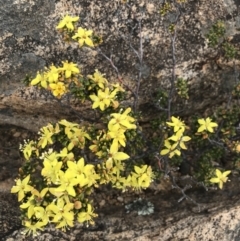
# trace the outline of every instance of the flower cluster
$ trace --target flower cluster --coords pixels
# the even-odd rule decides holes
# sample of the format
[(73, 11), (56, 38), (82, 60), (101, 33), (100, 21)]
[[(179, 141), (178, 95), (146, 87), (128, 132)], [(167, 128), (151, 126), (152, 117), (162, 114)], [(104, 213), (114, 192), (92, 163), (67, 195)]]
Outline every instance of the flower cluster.
[[(41, 229), (49, 223), (56, 223), (56, 227), (64, 230), (68, 227), (72, 227), (75, 215), (78, 215), (78, 222), (88, 222), (93, 223), (92, 218), (98, 216), (92, 212), (92, 207), (87, 198), (87, 193), (96, 185), (100, 177), (95, 171), (94, 165), (85, 163), (84, 158), (80, 158), (76, 162), (74, 152), (72, 152), (72, 148), (81, 149), (85, 148), (86, 139), (90, 140), (90, 136), (78, 124), (69, 122), (65, 120), (61, 120), (55, 125), (49, 124), (41, 129), (39, 133), (40, 136), (38, 142), (30, 141), (25, 141), (25, 144), (20, 147), (27, 161), (21, 172), (23, 177), (16, 180), (16, 185), (12, 187), (11, 192), (18, 194), (18, 201), (22, 203), (20, 207), (25, 213), (24, 225), (27, 227), (26, 232), (36, 234), (38, 229)], [(46, 149), (49, 146), (58, 145), (59, 140), (65, 143), (67, 147), (64, 147), (58, 151), (54, 151), (52, 148)], [(41, 174), (42, 179), (38, 178)], [(29, 165), (35, 168), (29, 168)]]
[(65, 94), (68, 92), (68, 88), (71, 83), (76, 77), (80, 75), (80, 71), (76, 64), (72, 62), (64, 61), (63, 66), (59, 67), (54, 66), (54, 65), (50, 66), (50, 68), (43, 72), (42, 73), (38, 72), (35, 78), (31, 81), (31, 85), (37, 85), (45, 89), (50, 90), (55, 97), (60, 98)]
[[(124, 90), (119, 83), (109, 83), (105, 76), (96, 69), (92, 75), (82, 76), (77, 65), (72, 62), (64, 61), (61, 67), (50, 66), (46, 71), (37, 74), (30, 84), (35, 85), (50, 91), (55, 97), (60, 99), (64, 94), (69, 93), (83, 101), (87, 99), (92, 101), (92, 108), (101, 110), (104, 115), (102, 129), (98, 129), (88, 123), (84, 126), (77, 123), (70, 122), (64, 119), (59, 121), (55, 124), (50, 123), (40, 129), (38, 141), (29, 140), (19, 147), (27, 161), (20, 170), (19, 177), (16, 181), (16, 185), (12, 187), (11, 192), (18, 194), (18, 200), (21, 204), (20, 207), (23, 213), (23, 223), (26, 228), (26, 233), (35, 235), (47, 225), (52, 222), (60, 229), (65, 230), (74, 225), (75, 216), (80, 223), (94, 224), (93, 218), (97, 216), (93, 211), (93, 207), (88, 197), (95, 188), (102, 184), (111, 183), (113, 187), (125, 190), (129, 188), (140, 190), (149, 186), (154, 177), (152, 168), (146, 165), (135, 166), (127, 164), (132, 168), (126, 168), (125, 162), (131, 162), (131, 158), (124, 150), (131, 138), (131, 133), (137, 130), (136, 120), (130, 107), (126, 108), (121, 108), (119, 99)], [(80, 46), (87, 46), (94, 47), (92, 36), (92, 31), (81, 28), (76, 29), (75, 24), (79, 18), (67, 16), (56, 27), (73, 39), (77, 40)], [(97, 158), (97, 162), (93, 162), (94, 158)]]
[[(17, 193), (26, 233), (35, 235), (47, 225), (53, 223), (63, 231), (74, 226), (75, 218), (79, 223), (94, 224), (93, 220), (97, 215), (94, 211), (92, 204), (89, 198), (94, 188), (98, 188), (102, 184), (110, 184), (114, 187), (124, 191), (130, 189), (139, 190), (147, 188), (155, 177), (151, 166), (146, 165), (143, 159), (138, 162), (131, 156), (134, 152), (134, 144), (138, 143), (137, 134), (139, 130), (136, 115), (130, 107), (121, 107), (121, 99), (126, 93), (120, 83), (110, 83), (105, 76), (97, 68), (93, 74), (83, 76), (80, 69), (76, 63), (64, 61), (60, 67), (52, 65), (44, 71), (40, 72), (31, 80), (30, 84), (44, 89), (51, 92), (54, 97), (60, 99), (67, 93), (77, 98), (83, 102), (87, 100), (91, 102), (92, 109), (100, 112), (98, 121), (102, 123), (100, 128), (88, 123), (81, 124), (70, 122), (64, 119), (59, 121), (55, 124), (50, 123), (40, 129), (38, 141), (29, 140), (19, 147), (26, 161), (19, 172), (19, 177), (10, 192)], [(167, 159), (180, 156), (182, 151), (187, 149), (186, 143), (192, 139), (184, 133), (188, 128), (180, 118), (172, 116), (170, 121), (166, 123), (170, 131), (164, 142), (164, 148), (159, 152), (162, 156), (167, 155)], [(75, 26), (80, 17), (73, 17), (66, 15), (57, 26), (58, 31), (63, 35), (65, 41), (76, 41), (80, 47), (95, 47), (103, 41), (91, 30)], [(197, 133), (210, 141), (208, 137), (218, 125), (209, 118), (198, 120), (199, 127)], [(221, 172), (217, 168), (215, 177), (207, 179), (212, 183), (217, 183), (221, 189), (228, 178), (230, 171)], [(187, 86), (183, 79), (178, 79), (178, 94), (188, 99)], [(169, 6), (165, 5), (162, 12), (163, 16), (168, 10)], [(239, 152), (239, 143), (234, 149)]]
[(101, 37), (98, 36), (93, 33), (93, 31), (85, 28), (80, 27), (76, 28), (75, 24), (79, 19), (79, 17), (72, 17), (68, 15), (66, 15), (60, 22), (57, 26), (56, 29), (57, 29), (62, 33), (65, 41), (76, 41), (79, 43), (79, 47), (85, 46), (90, 47), (94, 47), (98, 45), (98, 44), (102, 42)]
[(171, 118), (172, 122), (167, 122), (167, 125), (174, 128), (173, 129), (174, 134), (170, 137), (166, 139), (164, 143), (165, 149), (164, 149), (159, 153), (162, 155), (169, 155), (169, 158), (171, 158), (175, 155), (180, 156), (181, 154), (181, 149), (187, 149), (185, 142), (186, 142), (192, 139), (188, 136), (185, 136), (183, 135), (186, 128), (185, 124), (180, 119), (173, 116)]
[[(139, 189), (148, 187), (153, 178), (152, 168), (146, 165), (138, 166), (134, 166), (134, 170), (126, 175), (125, 165), (123, 161), (130, 159), (129, 155), (122, 150), (127, 145), (127, 138), (125, 134), (127, 131), (136, 129), (135, 119), (131, 115), (131, 107), (117, 113), (112, 113), (108, 125), (108, 130), (105, 135), (105, 143), (102, 138), (98, 137), (99, 142), (97, 144), (92, 138), (85, 128), (76, 123), (73, 123), (63, 119), (54, 125), (50, 124), (41, 128), (39, 132), (40, 138), (36, 141), (25, 141), (25, 144), (21, 146), (21, 150), (27, 160), (20, 173), (22, 177), (16, 180), (16, 185), (12, 187), (11, 192), (18, 194), (18, 200), (21, 204), (20, 207), (25, 214), (24, 223), (26, 227), (26, 233), (30, 233), (37, 234), (37, 229), (41, 230), (45, 226), (50, 223), (55, 223), (57, 228), (64, 230), (72, 226), (76, 215), (79, 222), (93, 223), (93, 218), (98, 215), (93, 212), (93, 208), (87, 197), (91, 194), (93, 187), (97, 187), (101, 184), (111, 182), (113, 186), (124, 190), (128, 188)], [(90, 151), (101, 159), (101, 164), (95, 165), (91, 164), (87, 164), (83, 157), (76, 157), (82, 148), (85, 152)]]

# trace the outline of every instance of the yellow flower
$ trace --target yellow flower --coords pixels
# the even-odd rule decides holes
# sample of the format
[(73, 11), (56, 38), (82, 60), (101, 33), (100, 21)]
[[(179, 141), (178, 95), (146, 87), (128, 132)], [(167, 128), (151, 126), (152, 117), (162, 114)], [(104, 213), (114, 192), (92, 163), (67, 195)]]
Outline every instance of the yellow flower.
[(198, 122), (201, 126), (199, 127), (197, 132), (203, 132), (204, 130), (208, 131), (212, 133), (214, 132), (213, 127), (217, 127), (218, 125), (217, 123), (213, 122), (212, 121), (209, 117), (205, 119), (199, 119)]
[(29, 175), (22, 180), (22, 181), (19, 179), (16, 180), (16, 186), (13, 186), (11, 190), (11, 193), (18, 193), (18, 201), (20, 201), (25, 197), (25, 193), (28, 192), (30, 192), (33, 188), (32, 186), (28, 185), (28, 183), (30, 179), (30, 175)]
[(74, 159), (74, 154), (72, 152), (68, 152), (68, 150), (66, 147), (62, 149), (58, 155), (57, 153), (57, 157), (62, 157), (62, 161), (65, 163), (67, 161), (73, 161)]
[(88, 179), (84, 172), (86, 167), (83, 158), (81, 158), (77, 161), (79, 162), (68, 161), (67, 164), (68, 168), (66, 172), (70, 172), (72, 176), (76, 178), (77, 179), (77, 183), (82, 187), (88, 184)]
[(187, 148), (184, 142), (186, 142), (192, 139), (188, 136), (182, 136), (182, 134), (180, 135), (176, 135), (178, 134), (174, 135), (167, 139), (177, 142), (177, 145), (181, 147), (180, 148), (184, 149), (186, 150)]
[(36, 202), (33, 194), (31, 197), (29, 197), (27, 202), (20, 205), (20, 208), (23, 209), (24, 209), (28, 208), (27, 214), (29, 219), (34, 215), (34, 207), (36, 206)]
[(47, 188), (45, 188), (40, 191), (42, 192), (40, 192), (36, 189), (34, 189), (31, 191), (34, 196), (35, 199), (38, 204), (42, 203), (42, 202), (44, 198), (44, 197), (48, 191), (49, 189)]
[(67, 161), (68, 170), (71, 171), (73, 176), (76, 177), (79, 175), (82, 175), (83, 174), (85, 165), (84, 160), (85, 159), (81, 158), (77, 161), (79, 162)]
[(120, 161), (125, 160), (130, 158), (130, 156), (123, 152), (119, 152), (118, 149), (118, 144), (117, 142), (113, 142), (108, 153), (109, 155), (109, 159)]
[(135, 122), (135, 119), (132, 117), (128, 115), (131, 111), (131, 108), (129, 107), (122, 113), (114, 113), (110, 115), (113, 117), (109, 122), (108, 124), (108, 128), (110, 131), (113, 127), (113, 125), (117, 125), (118, 128), (127, 129), (136, 129), (136, 125), (132, 123)]
[(74, 205), (73, 203), (65, 203), (63, 199), (64, 198), (58, 198), (57, 203), (58, 204), (51, 203), (51, 204), (47, 206), (47, 210), (50, 211), (52, 211), (54, 213), (52, 222), (54, 222), (58, 223), (58, 226), (55, 227), (59, 228), (63, 228), (64, 231), (65, 229), (65, 227), (68, 226), (73, 227), (74, 213), (73, 211)]
[(121, 129), (118, 125), (111, 125), (109, 126), (110, 128), (108, 133), (107, 133), (110, 138), (114, 140), (112, 141), (119, 143), (120, 145), (125, 147), (126, 145), (126, 138), (124, 134), (125, 130)]
[(70, 78), (72, 74), (76, 74), (80, 73), (80, 71), (78, 67), (77, 68), (77, 64), (75, 64), (72, 62), (68, 63), (68, 61), (64, 61), (66, 62), (61, 62), (63, 63), (63, 67), (59, 69), (65, 71), (65, 76), (66, 78)]
[(218, 177), (211, 178), (210, 181), (212, 183), (218, 183), (220, 189), (224, 188), (223, 187), (223, 183), (227, 182), (228, 178), (227, 176), (232, 172), (230, 171), (221, 172), (219, 169), (216, 169), (216, 176)]
[(114, 84), (111, 84), (111, 87), (112, 85), (115, 89), (115, 91), (120, 92), (125, 92), (124, 88), (118, 83)]
[(41, 172), (41, 175), (47, 178), (48, 183), (52, 183), (57, 184), (59, 183), (59, 175), (61, 171), (60, 171), (62, 166), (62, 162), (60, 162), (56, 159), (52, 160), (49, 160), (48, 157), (46, 157), (43, 163), (44, 167)]
[(67, 148), (69, 149), (67, 150), (72, 150), (74, 146), (76, 146), (82, 149), (84, 148), (86, 139), (91, 139), (88, 133), (86, 132), (85, 132), (84, 128), (79, 128), (79, 125), (75, 123), (69, 122), (65, 120), (62, 120), (58, 123), (65, 126), (65, 133), (70, 141)]
[(67, 192), (67, 194), (72, 196), (75, 197), (76, 195), (76, 193), (74, 187), (75, 186), (78, 184), (78, 180), (75, 177), (74, 173), (70, 171), (66, 171), (65, 173), (61, 172), (59, 174), (59, 182), (60, 186), (57, 188), (55, 188), (55, 191), (60, 192)]
[(29, 143), (25, 143), (23, 147), (24, 148), (21, 148), (22, 151), (26, 160), (29, 160), (31, 156), (33, 151), (36, 151), (35, 142), (31, 140)]
[(51, 83), (56, 82), (58, 81), (59, 73), (60, 70), (53, 65), (52, 66), (51, 64), (50, 69), (46, 74), (46, 76), (49, 82)]
[(74, 30), (74, 26), (73, 23), (79, 20), (79, 17), (73, 17), (66, 15), (59, 23), (57, 27), (55, 28), (60, 29), (61, 29), (65, 27), (69, 30), (72, 30), (70, 31)]
[(91, 38), (92, 36), (92, 32), (93, 32), (92, 30), (88, 30), (80, 27), (79, 29), (78, 27), (78, 31), (72, 38), (74, 39), (78, 39), (78, 42), (81, 48), (84, 44), (89, 46), (91, 47), (95, 47), (94, 46), (93, 42)]
[(108, 82), (107, 79), (103, 77), (104, 75), (102, 74), (96, 69), (94, 74), (92, 75), (88, 75), (87, 77), (94, 81), (101, 89), (104, 89), (105, 88), (105, 84), (109, 83)]
[(103, 91), (100, 89), (98, 92), (98, 96), (94, 95), (90, 95), (90, 99), (94, 102), (92, 106), (93, 110), (94, 109), (99, 107), (103, 112), (107, 107), (109, 107), (112, 101), (114, 101), (114, 100), (116, 93), (115, 91), (111, 92), (110, 93), (109, 88), (107, 88)]
[(49, 85), (54, 96), (58, 98), (62, 98), (60, 97), (66, 93), (66, 87), (63, 82), (58, 82), (56, 83), (57, 84), (53, 83)]
[(72, 131), (73, 131), (72, 133), (72, 137), (70, 139), (71, 143), (72, 142), (76, 144), (73, 144), (80, 148), (83, 149), (85, 146), (86, 139), (91, 139), (88, 133), (86, 131), (85, 133), (84, 127), (80, 128), (73, 128)]
[(183, 123), (180, 119), (173, 116), (172, 115), (171, 120), (173, 122), (166, 122), (168, 126), (173, 126), (174, 128), (174, 132), (176, 132), (180, 130), (184, 130), (183, 131), (185, 130), (185, 126), (184, 121)]
[(101, 178), (100, 177), (98, 174), (96, 174), (94, 167), (94, 165), (88, 164), (84, 167), (84, 174), (87, 179), (87, 186), (89, 187), (96, 184), (96, 180)]
[(65, 126), (65, 134), (69, 137), (67, 138), (71, 139), (73, 135), (73, 131), (74, 129), (79, 127), (79, 124), (70, 122), (64, 119), (58, 122), (58, 123), (64, 126)]
[(32, 80), (30, 84), (32, 85), (36, 85), (40, 83), (43, 88), (47, 89), (48, 86), (45, 74), (43, 73), (41, 74), (38, 72), (36, 77)]
[(36, 217), (38, 218), (35, 212), (35, 210), (41, 203), (42, 202), (45, 195), (48, 191), (48, 188), (44, 188), (41, 192), (40, 194), (36, 189), (32, 189), (32, 191), (31, 191), (33, 195), (30, 197), (29, 197), (27, 202), (20, 205), (20, 208), (24, 209), (28, 208), (27, 214), (29, 219), (35, 214)]
[(235, 145), (234, 150), (238, 153), (240, 153), (240, 143), (238, 141)]
[(83, 212), (80, 212), (78, 215), (78, 221), (81, 223), (86, 222), (90, 222), (90, 224), (94, 224), (94, 222), (92, 218), (95, 217), (97, 217), (97, 214), (93, 213), (93, 209), (91, 205), (89, 204), (87, 204), (87, 211)]
[(47, 144), (53, 144), (53, 142), (51, 138), (52, 137), (54, 133), (51, 130), (53, 126), (50, 124), (49, 124), (46, 126), (41, 128), (40, 131), (41, 137), (39, 139), (38, 146), (42, 146), (40, 147), (45, 148)]
[(25, 220), (24, 225), (26, 228), (23, 233), (28, 234), (26, 235), (30, 235), (32, 234), (33, 236), (37, 236), (38, 234), (37, 230), (39, 229), (43, 231), (43, 228), (42, 227), (46, 225), (42, 222), (31, 223), (30, 221), (26, 221)]
[(137, 188), (137, 189), (141, 188), (145, 188), (149, 187), (150, 184), (152, 180), (153, 176), (152, 169), (146, 165), (142, 165), (142, 167), (136, 166), (134, 166), (134, 171), (136, 172), (132, 172), (132, 174), (131, 178), (133, 187)]
[(50, 211), (40, 206), (38, 207), (34, 207), (34, 212), (37, 219), (42, 221), (42, 222), (44, 226), (48, 224), (49, 220), (49, 216), (51, 215)]
[(174, 143), (172, 146), (168, 140), (165, 140), (164, 145), (166, 148), (167, 149), (163, 149), (160, 153), (162, 155), (164, 155), (169, 154), (169, 158), (171, 158), (175, 155), (180, 156), (181, 154), (180, 150), (178, 149), (177, 148), (177, 143)]
[[(125, 167), (125, 163), (122, 163), (124, 162), (118, 160), (114, 160), (114, 163), (112, 163), (112, 168), (111, 166), (112, 170), (112, 173), (116, 175), (118, 178), (119, 180), (120, 176), (120, 172), (123, 171), (124, 171)], [(107, 166), (107, 161), (106, 163), (106, 168)], [(111, 162), (111, 159), (107, 159), (110, 160)]]

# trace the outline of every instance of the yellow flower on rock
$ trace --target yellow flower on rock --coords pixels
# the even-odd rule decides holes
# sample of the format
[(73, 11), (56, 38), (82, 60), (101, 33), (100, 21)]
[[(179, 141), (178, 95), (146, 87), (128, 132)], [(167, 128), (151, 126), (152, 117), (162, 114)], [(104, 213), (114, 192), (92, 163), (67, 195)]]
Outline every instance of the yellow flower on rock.
[(62, 162), (60, 162), (56, 159), (52, 160), (49, 160), (46, 156), (43, 163), (44, 167), (41, 172), (42, 176), (44, 176), (47, 180), (48, 183), (59, 184), (59, 175), (62, 171), (61, 172)]
[(113, 117), (109, 122), (108, 125), (108, 129), (111, 130), (115, 124), (116, 125), (117, 125), (120, 130), (120, 128), (125, 129), (136, 129), (136, 125), (134, 124), (135, 120), (134, 118), (128, 115), (131, 111), (131, 108), (129, 107), (122, 113), (114, 113), (110, 115)]
[(75, 197), (76, 195), (76, 193), (74, 187), (75, 186), (78, 184), (78, 180), (75, 177), (74, 173), (70, 171), (66, 171), (65, 173), (61, 172), (59, 174), (59, 182), (60, 186), (55, 189), (55, 191), (60, 192), (67, 192), (68, 195)]
[(201, 132), (205, 131), (205, 130), (210, 132), (212, 133), (214, 132), (213, 127), (217, 127), (218, 125), (217, 123), (213, 122), (212, 121), (209, 117), (205, 119), (199, 119), (198, 122), (200, 125), (200, 127), (199, 127), (197, 132)]
[(36, 202), (33, 194), (31, 197), (29, 197), (27, 202), (20, 205), (21, 210), (22, 209), (26, 209), (26, 208), (28, 209), (27, 213), (29, 220), (34, 214), (34, 209), (36, 206)]
[(118, 83), (114, 83), (116, 84), (111, 84), (111, 87), (112, 85), (115, 89), (115, 91), (120, 92), (125, 92), (124, 88)]
[(78, 161), (78, 162), (71, 161), (67, 161), (68, 171), (70, 171), (71, 172), (73, 177), (77, 177), (78, 175), (82, 175), (84, 172), (85, 163), (84, 162), (84, 158), (80, 158)]
[(132, 186), (138, 189), (143, 188), (148, 188), (152, 180), (153, 176), (152, 169), (146, 165), (142, 165), (141, 167), (137, 166), (134, 166), (134, 171), (136, 172), (132, 172), (131, 178), (132, 184)]
[(38, 230), (39, 228), (42, 232), (43, 230), (43, 228), (42, 227), (46, 225), (42, 222), (38, 222), (32, 223), (30, 221), (26, 221), (25, 220), (24, 225), (26, 228), (23, 233), (29, 235), (37, 236), (39, 233), (38, 234)]
[(87, 211), (83, 212), (80, 212), (78, 215), (78, 221), (81, 223), (86, 222), (90, 222), (90, 224), (94, 224), (94, 222), (92, 218), (95, 217), (97, 217), (97, 214), (93, 213), (93, 209), (91, 205), (89, 204), (87, 204)]
[(73, 17), (66, 15), (59, 23), (56, 28), (59, 29), (61, 29), (65, 27), (69, 30), (72, 30), (70, 31), (74, 30), (74, 26), (73, 23), (79, 20), (79, 17)]
[(47, 206), (47, 210), (50, 211), (52, 211), (54, 213), (52, 222), (58, 223), (59, 224), (55, 227), (58, 228), (63, 228), (64, 231), (67, 226), (73, 227), (74, 213), (73, 211), (74, 205), (73, 203), (65, 203), (63, 199), (61, 198), (59, 198), (56, 204), (52, 203), (51, 204)]
[(36, 143), (32, 140), (31, 141), (27, 143), (27, 142), (23, 145), (25, 146), (20, 146), (20, 148), (22, 151), (26, 160), (29, 160), (31, 156), (33, 151), (37, 152), (35, 151), (37, 151), (36, 147)]
[(64, 119), (58, 122), (61, 125), (65, 126), (65, 133), (68, 137), (70, 139), (72, 138), (74, 130), (79, 128), (79, 124), (70, 122)]
[(89, 187), (93, 185), (97, 186), (96, 183), (97, 180), (101, 178), (100, 177), (95, 171), (94, 165), (88, 164), (87, 164), (84, 169), (84, 174), (87, 179), (87, 186)]
[(66, 62), (61, 62), (63, 63), (63, 67), (59, 69), (65, 71), (65, 76), (66, 78), (70, 78), (72, 74), (79, 74), (80, 72), (79, 67), (78, 69), (77, 64), (75, 64), (72, 62), (68, 63), (68, 61), (64, 61)]
[(108, 82), (107, 79), (103, 77), (104, 75), (102, 74), (96, 69), (94, 74), (92, 75), (88, 75), (87, 77), (94, 81), (101, 89), (104, 89), (105, 88), (105, 84), (109, 83)]
[(46, 75), (44, 73), (40, 73), (38, 72), (36, 77), (32, 80), (30, 84), (32, 85), (36, 85), (40, 83), (43, 88), (47, 89), (48, 85), (46, 78)]
[(16, 180), (16, 186), (13, 186), (11, 190), (11, 193), (18, 193), (18, 201), (20, 201), (25, 197), (25, 193), (28, 192), (30, 192), (33, 188), (32, 186), (28, 185), (28, 183), (30, 179), (30, 175), (29, 175), (22, 180), (22, 181), (19, 179)]
[(56, 83), (57, 84), (53, 83), (49, 85), (54, 96), (58, 98), (62, 98), (60, 97), (66, 93), (66, 87), (63, 82), (58, 82)]
[(173, 122), (166, 122), (168, 126), (170, 126), (174, 127), (174, 132), (176, 132), (180, 130), (184, 130), (183, 131), (185, 130), (185, 126), (184, 121), (183, 123), (180, 119), (173, 116), (172, 115), (171, 120)]
[(49, 222), (49, 218), (50, 214), (51, 214), (49, 210), (47, 210), (44, 208), (40, 206), (39, 207), (35, 207), (34, 210), (35, 215), (38, 220), (41, 220), (44, 225), (47, 225)]
[(57, 82), (58, 81), (59, 73), (60, 70), (53, 65), (51, 65), (49, 70), (46, 74), (46, 76), (48, 80), (48, 82), (53, 83), (53, 82)]
[(71, 38), (76, 39), (77, 39), (78, 42), (81, 48), (84, 44), (91, 47), (95, 47), (94, 46), (92, 39), (91, 39), (93, 31), (92, 30), (88, 30), (80, 27), (79, 29), (78, 27), (78, 32)]
[(110, 138), (113, 139), (113, 142), (116, 142), (120, 144), (120, 145), (125, 147), (126, 145), (126, 138), (124, 134), (125, 130), (121, 129), (118, 125), (111, 125), (109, 126), (110, 128), (108, 133), (107, 133)]
[(123, 152), (119, 152), (118, 149), (118, 144), (117, 142), (113, 142), (111, 146), (108, 155), (109, 153), (109, 159), (120, 161), (125, 160), (130, 158), (130, 156)]
[(116, 95), (116, 91), (110, 92), (109, 88), (107, 88), (103, 91), (100, 89), (97, 96), (95, 95), (90, 95), (90, 99), (94, 102), (92, 106), (93, 109), (99, 108), (103, 111), (108, 107), (110, 106), (111, 102), (113, 102)]
[(176, 143), (175, 142), (172, 146), (168, 140), (165, 140), (164, 145), (166, 148), (167, 149), (163, 149), (160, 153), (162, 155), (164, 155), (169, 154), (169, 158), (171, 158), (175, 155), (180, 156), (181, 154), (180, 150), (177, 147), (178, 144)]
[(52, 127), (54, 127), (50, 124), (49, 124), (46, 126), (41, 128), (40, 131), (41, 137), (39, 139), (38, 146), (42, 146), (40, 147), (45, 148), (47, 144), (53, 144), (52, 137), (54, 133), (51, 130)]
[(182, 136), (182, 134), (180, 135), (176, 135), (178, 134), (174, 135), (169, 138), (168, 139), (176, 142), (180, 147), (181, 148), (186, 150), (187, 148), (184, 142), (186, 142), (192, 139), (188, 136)]
[(74, 154), (72, 152), (68, 152), (68, 150), (66, 147), (62, 149), (58, 155), (57, 153), (57, 157), (62, 157), (62, 161), (65, 162), (71, 160), (69, 161), (73, 161), (74, 159)]
[(218, 183), (220, 189), (224, 188), (223, 187), (223, 183), (227, 182), (228, 178), (227, 176), (232, 172), (230, 171), (221, 172), (219, 169), (216, 169), (216, 177), (210, 179), (210, 182), (213, 183)]

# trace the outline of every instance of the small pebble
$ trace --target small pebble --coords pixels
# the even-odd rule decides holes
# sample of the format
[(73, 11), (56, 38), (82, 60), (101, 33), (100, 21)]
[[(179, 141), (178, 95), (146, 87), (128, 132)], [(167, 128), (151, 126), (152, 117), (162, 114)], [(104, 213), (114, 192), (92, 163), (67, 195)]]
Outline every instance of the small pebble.
[(104, 199), (100, 201), (99, 206), (102, 207), (106, 204), (106, 201)]
[(27, 133), (23, 133), (22, 136), (23, 139), (26, 139), (28, 135)]
[(124, 198), (120, 196), (118, 196), (117, 199), (119, 202), (124, 202)]
[(21, 133), (22, 132), (15, 132), (13, 136), (14, 137), (16, 137), (14, 138), (20, 137)]

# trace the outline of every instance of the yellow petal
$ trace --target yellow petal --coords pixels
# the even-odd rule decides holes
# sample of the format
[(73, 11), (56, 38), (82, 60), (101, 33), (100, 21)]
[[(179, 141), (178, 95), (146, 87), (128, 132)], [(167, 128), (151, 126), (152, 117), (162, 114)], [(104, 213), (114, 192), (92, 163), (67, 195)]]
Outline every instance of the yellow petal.
[(219, 178), (223, 177), (222, 176), (222, 172), (218, 169), (216, 169), (215, 173), (216, 171), (216, 176)]
[(197, 132), (201, 132), (205, 130), (206, 129), (204, 125), (203, 125), (199, 127)]
[(20, 190), (18, 186), (13, 186), (11, 189), (11, 193), (16, 193), (20, 191), (18, 190)]
[(225, 173), (224, 171), (222, 175), (225, 177), (227, 176), (232, 172), (230, 171), (225, 171)]
[(220, 182), (219, 178), (211, 178), (210, 181), (212, 183), (219, 183)]
[(121, 160), (125, 160), (130, 158), (130, 156), (123, 152), (118, 152), (112, 157), (115, 159), (121, 161)]
[(163, 149), (160, 153), (161, 155), (165, 155), (169, 153), (170, 150), (168, 149)]

